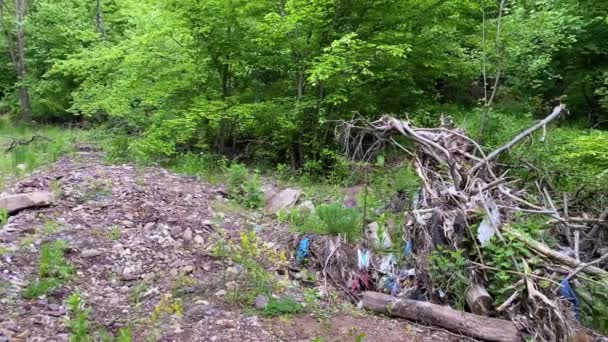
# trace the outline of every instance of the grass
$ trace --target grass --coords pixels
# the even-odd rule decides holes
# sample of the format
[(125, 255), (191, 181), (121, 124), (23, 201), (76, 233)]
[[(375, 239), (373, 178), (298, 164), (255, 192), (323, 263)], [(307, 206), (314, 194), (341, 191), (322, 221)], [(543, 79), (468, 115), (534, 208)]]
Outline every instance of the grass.
[(49, 293), (71, 279), (74, 272), (74, 268), (65, 258), (64, 254), (67, 247), (66, 243), (61, 240), (42, 245), (39, 258), (38, 273), (37, 279), (30, 284), (22, 293), (23, 297), (27, 299), (32, 299)]
[[(56, 161), (60, 156), (74, 151), (74, 143), (78, 141), (84, 140), (87, 132), (79, 130), (65, 129), (59, 127), (43, 126), (29, 126), (13, 124), (6, 117), (0, 117), (0, 191), (15, 180), (40, 167)], [(14, 139), (21, 139), (28, 140), (35, 135), (46, 137), (51, 140), (41, 139), (37, 139), (29, 145), (19, 146), (6, 153), (6, 150)]]

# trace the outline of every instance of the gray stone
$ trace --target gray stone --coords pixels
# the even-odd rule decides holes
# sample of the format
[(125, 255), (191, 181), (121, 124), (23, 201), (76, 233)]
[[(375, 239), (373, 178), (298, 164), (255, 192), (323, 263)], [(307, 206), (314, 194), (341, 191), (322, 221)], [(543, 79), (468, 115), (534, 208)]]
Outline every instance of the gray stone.
[(300, 197), (302, 193), (299, 189), (288, 188), (281, 191), (269, 199), (266, 205), (266, 212), (270, 214), (277, 214), (279, 211), (288, 209), (294, 206)]
[(50, 192), (33, 192), (29, 193), (5, 196), (0, 198), (0, 208), (3, 208), (7, 210), (9, 214), (15, 213), (24, 209), (31, 208), (48, 206), (54, 204), (55, 200), (54, 195)]
[(192, 230), (189, 228), (187, 228), (183, 233), (183, 239), (187, 241), (190, 241), (192, 239), (193, 235)]
[(81, 256), (84, 258), (89, 258), (99, 256), (103, 254), (103, 252), (97, 249), (93, 248), (94, 249), (86, 249), (82, 251)]
[(261, 310), (265, 308), (268, 304), (269, 300), (266, 296), (262, 295), (258, 295), (255, 300), (255, 304), (254, 304), (256, 309)]
[(195, 243), (203, 245), (205, 241), (204, 238), (200, 235), (196, 235), (194, 238)]

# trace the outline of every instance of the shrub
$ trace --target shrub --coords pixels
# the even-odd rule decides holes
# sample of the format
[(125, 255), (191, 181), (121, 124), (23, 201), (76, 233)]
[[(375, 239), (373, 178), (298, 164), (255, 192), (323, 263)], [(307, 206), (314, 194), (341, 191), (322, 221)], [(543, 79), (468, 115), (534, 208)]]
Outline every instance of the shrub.
[(235, 200), (240, 204), (253, 209), (261, 207), (263, 204), (263, 194), (261, 190), (261, 182), (259, 176), (256, 174), (250, 176), (249, 171), (244, 165), (234, 163), (228, 169), (228, 191), (229, 197)]
[(286, 297), (284, 298), (278, 298), (280, 299), (271, 298), (266, 306), (263, 311), (264, 316), (268, 317), (272, 317), (286, 315), (292, 315), (300, 313), (303, 311), (303, 306), (290, 297)]
[(448, 299), (460, 310), (464, 310), (465, 296), (467, 288), (471, 282), (467, 275), (467, 267), (468, 263), (466, 258), (463, 254), (464, 250), (460, 250), (452, 251), (442, 247), (438, 246), (428, 258), (429, 266), (429, 273), (433, 286), (437, 289), (448, 295)]

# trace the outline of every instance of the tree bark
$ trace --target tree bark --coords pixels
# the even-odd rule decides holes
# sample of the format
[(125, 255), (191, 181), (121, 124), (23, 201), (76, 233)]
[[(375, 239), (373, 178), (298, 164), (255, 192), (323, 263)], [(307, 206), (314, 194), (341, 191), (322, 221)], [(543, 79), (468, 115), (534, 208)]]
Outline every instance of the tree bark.
[(364, 308), (377, 312), (407, 319), (429, 325), (436, 326), (474, 338), (491, 341), (510, 342), (520, 341), (521, 337), (519, 331), (511, 321), (486, 317), (459, 311), (446, 307), (427, 302), (396, 298), (385, 294), (374, 292), (364, 292), (362, 300)]
[(105, 39), (106, 35), (105, 31), (105, 27), (104, 27), (101, 7), (101, 0), (97, 0), (96, 5), (96, 19), (95, 17), (97, 31), (101, 34), (104, 39)]
[(31, 121), (32, 116), (31, 113), (31, 108), (28, 88), (25, 83), (27, 76), (25, 58), (25, 40), (24, 23), (26, 11), (26, 0), (15, 0), (15, 14), (14, 12), (16, 31), (16, 49), (15, 62), (17, 77), (19, 84), (19, 96), (21, 107), (21, 117), (23, 121)]
[(485, 288), (478, 284), (473, 284), (467, 291), (465, 296), (467, 303), (469, 307), (473, 313), (479, 315), (488, 316), (492, 313), (493, 309), (493, 300)]

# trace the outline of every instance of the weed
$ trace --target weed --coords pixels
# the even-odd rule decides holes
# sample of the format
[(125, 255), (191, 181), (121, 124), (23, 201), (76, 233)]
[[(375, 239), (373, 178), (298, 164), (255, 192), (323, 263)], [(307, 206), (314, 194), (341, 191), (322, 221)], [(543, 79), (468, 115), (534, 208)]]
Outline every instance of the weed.
[(132, 336), (130, 329), (126, 328), (121, 328), (116, 339), (108, 332), (102, 328), (97, 328), (93, 333), (93, 325), (90, 320), (90, 316), (93, 310), (85, 307), (85, 303), (77, 292), (73, 292), (68, 298), (66, 302), (69, 314), (69, 319), (66, 320), (66, 325), (70, 333), (70, 342), (77, 342), (102, 341), (131, 342)]
[(438, 289), (451, 296), (449, 299), (453, 302), (456, 308), (460, 310), (464, 310), (465, 296), (466, 289), (471, 284), (470, 280), (467, 276), (467, 267), (468, 263), (466, 258), (463, 254), (464, 250), (460, 250), (452, 251), (439, 246), (433, 252), (429, 257), (429, 275), (435, 288)]
[(0, 227), (4, 226), (8, 221), (9, 216), (8, 211), (8, 210), (4, 208), (0, 208)]
[(303, 306), (290, 297), (286, 297), (278, 299), (271, 298), (266, 306), (263, 311), (263, 315), (267, 317), (272, 317), (297, 314), (303, 311)]
[(47, 235), (53, 234), (59, 231), (60, 230), (60, 226), (57, 222), (49, 220), (50, 221), (46, 221), (42, 229), (42, 232)]
[(261, 182), (258, 174), (250, 175), (249, 170), (243, 165), (234, 163), (227, 171), (228, 173), (228, 189), (229, 197), (238, 203), (252, 209), (260, 208), (263, 204), (263, 194), (261, 190)]
[(70, 341), (75, 342), (82, 342), (89, 341), (90, 331), (90, 327), (89, 316), (91, 312), (91, 309), (85, 308), (83, 300), (78, 293), (74, 293), (68, 297), (67, 302), (68, 309), (70, 316), (66, 323), (67, 326), (70, 331)]
[(130, 288), (129, 293), (129, 297), (131, 302), (136, 305), (140, 304), (148, 288), (149, 284), (148, 282), (144, 281), (140, 281)]
[(70, 279), (74, 271), (73, 266), (66, 261), (64, 256), (64, 252), (67, 247), (64, 241), (59, 240), (52, 243), (48, 243), (41, 246), (39, 261), (38, 279), (24, 289), (23, 298), (31, 299), (48, 293), (56, 288), (61, 286)]
[(316, 214), (324, 225), (321, 227), (321, 232), (335, 235), (342, 234), (351, 241), (355, 241), (361, 237), (362, 225), (362, 219), (360, 211), (355, 208), (345, 208), (339, 204), (330, 204), (326, 205), (320, 205), (316, 210)]
[(108, 234), (108, 238), (111, 240), (115, 241), (120, 239), (122, 234), (121, 228), (118, 226), (112, 226)]

